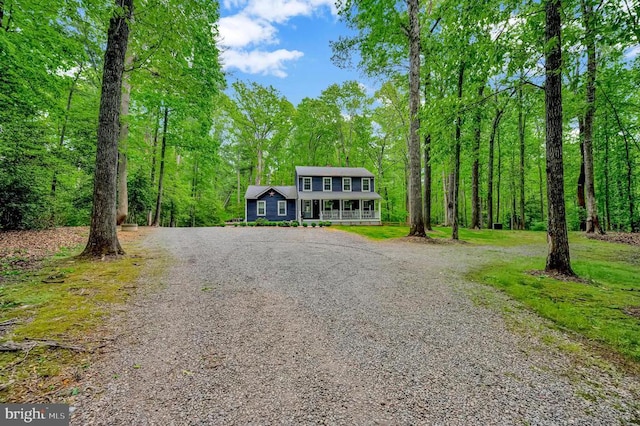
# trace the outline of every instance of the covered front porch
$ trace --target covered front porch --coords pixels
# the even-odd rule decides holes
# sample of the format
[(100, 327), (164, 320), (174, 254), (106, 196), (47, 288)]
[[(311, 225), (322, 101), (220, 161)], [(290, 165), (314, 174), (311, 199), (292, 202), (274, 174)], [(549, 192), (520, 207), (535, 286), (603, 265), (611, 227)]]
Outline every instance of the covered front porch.
[(368, 194), (363, 198), (359, 198), (362, 194), (340, 193), (335, 193), (317, 194), (310, 194), (306, 197), (299, 199), (300, 223), (304, 222), (309, 223), (323, 221), (329, 221), (335, 224), (357, 224), (378, 225), (381, 223), (380, 216), (381, 207), (380, 202), (381, 197), (375, 193)]

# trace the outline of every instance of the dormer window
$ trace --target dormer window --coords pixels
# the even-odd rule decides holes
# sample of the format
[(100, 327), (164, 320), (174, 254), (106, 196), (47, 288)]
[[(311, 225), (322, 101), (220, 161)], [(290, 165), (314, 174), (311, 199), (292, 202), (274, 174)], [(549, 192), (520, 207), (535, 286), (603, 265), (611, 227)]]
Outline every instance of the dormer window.
[(332, 190), (332, 178), (330, 177), (323, 177), (323, 191), (326, 192), (331, 192)]
[(370, 182), (370, 178), (363, 178), (362, 181), (362, 192), (370, 192), (371, 190)]
[(344, 177), (342, 180), (343, 192), (350, 192), (352, 191), (352, 187), (351, 185), (352, 181), (350, 177)]
[(312, 190), (312, 178), (310, 177), (303, 177), (302, 180), (302, 191), (307, 192), (313, 191)]

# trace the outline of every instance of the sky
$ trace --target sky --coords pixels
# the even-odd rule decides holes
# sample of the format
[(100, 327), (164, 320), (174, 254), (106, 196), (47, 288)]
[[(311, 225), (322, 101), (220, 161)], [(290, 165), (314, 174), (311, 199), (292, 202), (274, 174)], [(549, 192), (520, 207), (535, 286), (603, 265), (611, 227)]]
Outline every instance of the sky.
[(271, 85), (296, 106), (305, 97), (315, 98), (331, 84), (351, 80), (366, 81), (357, 70), (342, 70), (332, 63), (330, 41), (338, 40), (339, 36), (353, 34), (338, 18), (334, 0), (222, 0), (220, 6), (221, 18), (219, 22), (220, 44), (223, 51), (221, 58), (230, 84), (237, 80), (254, 81), (264, 86)]

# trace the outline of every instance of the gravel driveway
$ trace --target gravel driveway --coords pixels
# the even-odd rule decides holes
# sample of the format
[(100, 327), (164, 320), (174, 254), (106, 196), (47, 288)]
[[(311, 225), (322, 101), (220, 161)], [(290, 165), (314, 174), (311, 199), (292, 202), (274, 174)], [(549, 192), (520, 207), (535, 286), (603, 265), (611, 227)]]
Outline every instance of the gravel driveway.
[[(560, 424), (613, 425), (639, 419), (633, 407), (639, 381), (614, 370), (577, 365), (554, 346), (541, 343), (540, 335), (563, 335), (547, 330), (543, 323), (490, 289), (463, 280), (460, 273), (486, 259), (482, 248), (461, 245), (421, 244), (403, 241), (375, 242), (331, 229), (257, 228), (160, 229), (146, 238), (145, 245), (165, 247), (175, 260), (161, 280), (164, 285), (159, 291), (141, 292), (120, 322), (120, 338), (90, 371), (78, 400), (72, 424), (137, 425), (321, 424), (556, 425)], [(527, 327), (514, 327), (496, 308), (473, 302), (471, 295), (484, 293), (517, 311), (516, 315)]]

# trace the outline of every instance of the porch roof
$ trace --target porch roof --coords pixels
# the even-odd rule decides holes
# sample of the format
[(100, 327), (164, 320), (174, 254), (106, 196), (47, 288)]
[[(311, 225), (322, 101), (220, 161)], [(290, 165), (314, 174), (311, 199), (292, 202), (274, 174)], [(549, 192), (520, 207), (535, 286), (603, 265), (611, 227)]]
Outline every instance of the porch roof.
[(376, 192), (322, 192), (316, 191), (318, 192), (299, 192), (298, 198), (302, 200), (378, 200), (383, 198)]

